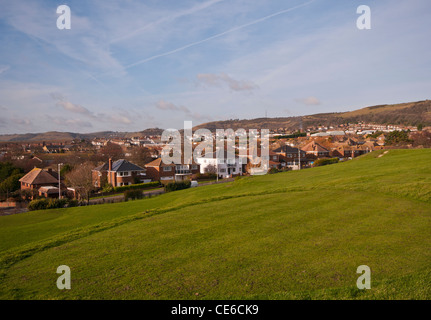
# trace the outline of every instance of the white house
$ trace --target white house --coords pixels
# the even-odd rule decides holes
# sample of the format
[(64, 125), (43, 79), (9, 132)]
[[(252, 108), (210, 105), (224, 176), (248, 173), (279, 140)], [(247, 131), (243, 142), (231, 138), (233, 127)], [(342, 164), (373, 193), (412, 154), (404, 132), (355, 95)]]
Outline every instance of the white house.
[(196, 161), (200, 166), (200, 173), (206, 173), (213, 168), (215, 169), (217, 173), (220, 178), (226, 178), (231, 177), (234, 175), (242, 175), (242, 161), (236, 155), (234, 159), (225, 159), (228, 157), (225, 154), (224, 150), (219, 149), (219, 150), (204, 157), (197, 158)]

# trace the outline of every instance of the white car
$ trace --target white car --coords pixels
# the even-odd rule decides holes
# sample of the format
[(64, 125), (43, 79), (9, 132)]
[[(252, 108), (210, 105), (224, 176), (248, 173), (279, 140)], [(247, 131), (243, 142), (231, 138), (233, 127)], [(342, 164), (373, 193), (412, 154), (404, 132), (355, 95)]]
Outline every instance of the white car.
[(197, 187), (198, 186), (198, 182), (196, 181), (191, 181), (191, 183), (190, 187)]

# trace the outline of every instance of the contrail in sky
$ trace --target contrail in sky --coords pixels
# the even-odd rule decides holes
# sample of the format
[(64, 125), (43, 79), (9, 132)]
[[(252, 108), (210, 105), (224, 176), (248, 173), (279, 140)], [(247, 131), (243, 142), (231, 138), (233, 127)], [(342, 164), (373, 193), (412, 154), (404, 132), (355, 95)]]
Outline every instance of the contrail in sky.
[(182, 51), (186, 49), (220, 37), (230, 33), (247, 27), (255, 24), (260, 23), (276, 16), (284, 14), (308, 5), (316, 0), (312, 0), (303, 4), (287, 9), (283, 10), (261, 18), (245, 24), (238, 26), (223, 32), (195, 42), (191, 43), (170, 51), (156, 55), (150, 57), (136, 62), (129, 65), (125, 66), (125, 69), (131, 68), (159, 58), (173, 54)]

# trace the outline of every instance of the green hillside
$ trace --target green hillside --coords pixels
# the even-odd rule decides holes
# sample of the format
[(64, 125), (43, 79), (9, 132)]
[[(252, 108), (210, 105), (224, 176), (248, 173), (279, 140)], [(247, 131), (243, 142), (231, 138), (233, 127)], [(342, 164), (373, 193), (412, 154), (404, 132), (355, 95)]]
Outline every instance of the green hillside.
[[(43, 211), (0, 217), (0, 299), (431, 299), (431, 149), (416, 150), (392, 150), (383, 155), (383, 150), (347, 162), (305, 170), (255, 177), (246, 177), (234, 182), (179, 191), (148, 199), (115, 204)], [(72, 290), (61, 290), (56, 288), (56, 268), (67, 264), (72, 270)], [(356, 268), (361, 265), (367, 265), (372, 269), (371, 290), (357, 290), (356, 285)]]

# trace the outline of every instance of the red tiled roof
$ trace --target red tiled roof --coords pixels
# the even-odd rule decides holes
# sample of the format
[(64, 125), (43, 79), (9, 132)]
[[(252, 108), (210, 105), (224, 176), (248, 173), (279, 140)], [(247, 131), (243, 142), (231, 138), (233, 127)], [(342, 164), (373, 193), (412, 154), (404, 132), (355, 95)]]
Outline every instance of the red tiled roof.
[(48, 172), (42, 169), (36, 168), (33, 169), (18, 181), (30, 184), (54, 184), (58, 183), (58, 179), (57, 179), (52, 175)]

